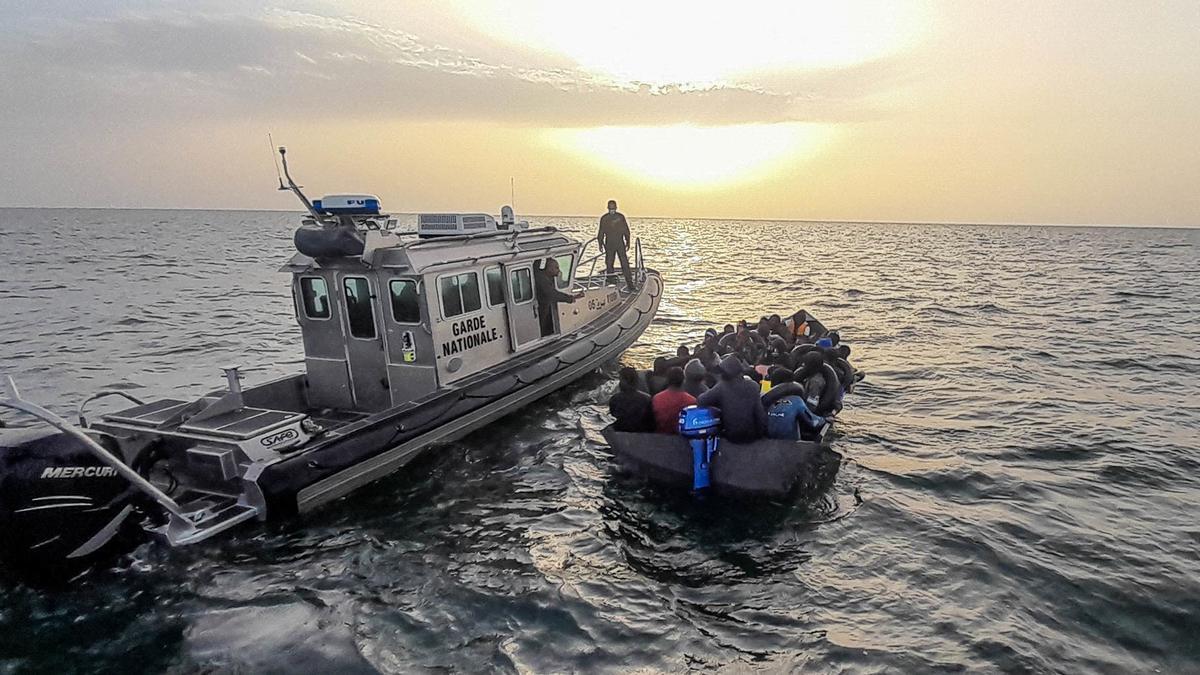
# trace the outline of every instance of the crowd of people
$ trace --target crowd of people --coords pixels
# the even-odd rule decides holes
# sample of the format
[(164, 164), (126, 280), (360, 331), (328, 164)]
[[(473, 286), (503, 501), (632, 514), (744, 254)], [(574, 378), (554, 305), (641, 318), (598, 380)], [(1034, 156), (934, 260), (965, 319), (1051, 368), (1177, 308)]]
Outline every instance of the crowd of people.
[(767, 438), (799, 440), (806, 433), (818, 430), (841, 409), (842, 399), (862, 376), (849, 362), (850, 346), (843, 344), (837, 331), (831, 331), (803, 309), (785, 319), (777, 315), (763, 316), (755, 324), (745, 321), (707, 330), (698, 345), (679, 345), (675, 357), (658, 357), (649, 371), (641, 372), (627, 367), (620, 370), (618, 390), (609, 403), (616, 431), (677, 433), (678, 413), (691, 404), (721, 409), (722, 436), (741, 444)]

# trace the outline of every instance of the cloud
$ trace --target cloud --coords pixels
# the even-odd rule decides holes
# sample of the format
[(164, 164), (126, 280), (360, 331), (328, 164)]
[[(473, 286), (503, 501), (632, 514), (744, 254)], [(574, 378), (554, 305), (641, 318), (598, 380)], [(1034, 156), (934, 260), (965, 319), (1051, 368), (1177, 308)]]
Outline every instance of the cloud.
[(0, 71), (10, 94), (0, 122), (24, 126), (99, 121), (116, 124), (200, 118), (478, 120), (535, 126), (649, 125), (687, 123), (704, 125), (854, 119), (877, 112), (864, 104), (872, 92), (889, 84), (895, 71), (889, 64), (864, 64), (834, 77), (825, 72), (772, 74), (760, 81), (712, 87), (654, 86), (605, 79), (547, 57), (538, 62), (535, 52), (514, 50), (511, 61), (502, 60), (503, 50), (480, 43), (486, 58), (425, 40), (414, 33), (353, 18), (275, 9), (247, 12), (146, 9), (82, 18), (45, 19), (0, 33)]

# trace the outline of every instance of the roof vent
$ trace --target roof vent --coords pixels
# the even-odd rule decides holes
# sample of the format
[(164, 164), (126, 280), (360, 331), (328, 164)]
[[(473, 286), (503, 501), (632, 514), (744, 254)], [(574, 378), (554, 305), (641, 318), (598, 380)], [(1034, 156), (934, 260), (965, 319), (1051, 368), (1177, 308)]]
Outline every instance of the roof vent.
[(417, 234), (422, 237), (430, 237), (464, 235), (499, 231), (495, 220), (492, 216), (485, 214), (419, 214)]

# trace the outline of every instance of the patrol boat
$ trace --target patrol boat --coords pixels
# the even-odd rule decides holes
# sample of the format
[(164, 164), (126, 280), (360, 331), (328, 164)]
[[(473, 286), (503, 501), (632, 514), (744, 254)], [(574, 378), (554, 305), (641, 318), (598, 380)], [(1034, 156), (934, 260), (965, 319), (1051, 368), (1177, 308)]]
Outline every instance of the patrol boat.
[[(581, 243), (550, 227), (527, 227), (505, 206), (499, 221), (487, 214), (422, 214), (415, 232), (402, 232), (371, 195), (339, 195), (310, 202), (287, 172), (286, 156), (280, 147), (287, 184), (308, 212), (294, 239), (298, 251), (281, 270), (292, 275), (292, 298), (303, 339), (305, 372), (246, 387), (238, 368), (225, 368), (225, 388), (193, 400), (140, 400), (123, 391), (101, 391), (80, 404), (77, 424), (22, 398), (11, 378), (0, 406), (30, 414), (46, 424), (22, 429), (0, 429), (0, 553), (11, 562), (41, 566), (98, 556), (121, 531), (145, 529), (176, 547), (202, 541), (245, 522), (287, 517), (314, 509), (401, 468), (431, 446), (456, 439), (570, 383), (621, 355), (654, 319), (664, 287), (659, 273), (645, 266), (640, 240), (633, 243), (633, 287), (604, 275), (594, 239)], [(537, 277), (543, 262), (558, 261), (557, 290), (577, 296), (574, 303), (559, 303), (553, 316), (539, 316)], [(124, 397), (130, 406), (89, 422), (84, 406), (105, 397)]]

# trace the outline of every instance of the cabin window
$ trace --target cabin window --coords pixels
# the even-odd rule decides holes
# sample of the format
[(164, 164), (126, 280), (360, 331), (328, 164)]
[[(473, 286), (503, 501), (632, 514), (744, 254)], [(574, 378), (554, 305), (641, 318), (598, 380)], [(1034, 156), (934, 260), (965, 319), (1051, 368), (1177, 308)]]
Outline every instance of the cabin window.
[(461, 274), (442, 277), (438, 280), (444, 318), (449, 318), (463, 314), (477, 311), (481, 309), (481, 298), (477, 275), (474, 271)]
[(347, 277), (343, 279), (348, 323), (352, 337), (364, 339), (374, 339), (376, 335), (369, 281), (362, 277)]
[(556, 280), (556, 286), (560, 289), (564, 289), (571, 285), (571, 275), (574, 256), (570, 254), (557, 256), (556, 259), (560, 268), (559, 276)]
[(505, 301), (503, 291), (503, 276), (500, 267), (492, 267), (485, 270), (485, 274), (489, 306), (494, 307), (504, 305)]
[(300, 280), (301, 295), (305, 316), (310, 319), (328, 319), (330, 315), (329, 295), (326, 281), (319, 277), (305, 277)]
[(391, 302), (393, 318), (397, 323), (420, 323), (419, 295), (416, 281), (409, 279), (395, 279), (390, 282)]
[(533, 297), (533, 288), (531, 272), (530, 268), (520, 268), (512, 271), (510, 276), (511, 292), (513, 300), (515, 304), (521, 304), (530, 301)]

